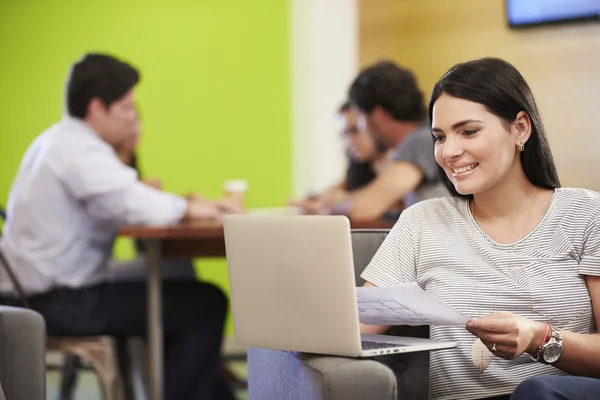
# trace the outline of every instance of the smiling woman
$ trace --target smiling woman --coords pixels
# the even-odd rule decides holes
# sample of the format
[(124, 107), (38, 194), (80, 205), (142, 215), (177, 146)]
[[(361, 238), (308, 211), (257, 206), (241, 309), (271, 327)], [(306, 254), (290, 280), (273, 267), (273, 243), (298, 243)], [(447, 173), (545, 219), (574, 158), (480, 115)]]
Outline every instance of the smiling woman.
[[(596, 328), (600, 323), (600, 194), (582, 189), (562, 189), (533, 96), (525, 80), (513, 66), (503, 60), (487, 58), (459, 64), (446, 73), (434, 88), (429, 108), (435, 155), (441, 177), (453, 196), (419, 203), (404, 212), (362, 276), (369, 284), (383, 286), (415, 281), (431, 295), (472, 317), (464, 328), (431, 326), (431, 338), (460, 341), (459, 348), (431, 354), (429, 398), (476, 399), (509, 395), (520, 382), (527, 378), (548, 374), (568, 374), (600, 377), (600, 338)], [(382, 331), (387, 327), (365, 327), (369, 332)]]
[[(461, 174), (454, 174), (450, 170), (467, 166), (476, 167), (482, 161), (480, 172), (486, 167), (493, 167), (487, 181), (479, 183), (494, 186), (495, 180), (506, 174), (509, 170), (515, 174), (507, 175), (514, 178), (525, 179), (537, 186), (548, 189), (554, 189), (560, 186), (558, 177), (543, 125), (532, 93), (521, 74), (507, 62), (497, 59), (482, 59), (474, 62), (461, 64), (453, 68), (435, 85), (430, 102), (429, 116), (437, 145), (435, 151), (437, 161), (443, 172), (442, 181), (452, 194), (471, 198), (477, 188), (470, 189), (455, 184), (462, 181)], [(520, 154), (515, 158), (515, 148)], [(483, 135), (483, 140), (478, 139)]]

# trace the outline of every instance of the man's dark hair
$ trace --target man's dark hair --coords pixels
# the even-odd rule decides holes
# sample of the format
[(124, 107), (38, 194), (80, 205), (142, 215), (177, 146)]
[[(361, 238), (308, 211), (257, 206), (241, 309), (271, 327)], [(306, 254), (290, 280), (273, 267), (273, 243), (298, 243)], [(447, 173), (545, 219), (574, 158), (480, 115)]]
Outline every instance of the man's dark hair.
[(380, 107), (398, 121), (407, 122), (420, 122), (425, 118), (426, 114), (423, 95), (412, 72), (390, 61), (381, 61), (363, 70), (362, 70), (351, 86), (349, 92), (350, 103), (366, 114), (370, 114), (376, 107)]
[(90, 101), (94, 98), (100, 99), (108, 109), (112, 103), (119, 99), (134, 87), (140, 80), (139, 72), (128, 64), (108, 55), (90, 53), (86, 55), (73, 66), (68, 82), (66, 99), (68, 112), (72, 117), (85, 118)]
[[(454, 65), (434, 86), (429, 106), (429, 118), (432, 122), (434, 104), (444, 92), (451, 96), (483, 105), (491, 113), (500, 118), (507, 127), (514, 122), (518, 113), (522, 111), (526, 112), (531, 122), (531, 134), (520, 155), (522, 166), (527, 179), (534, 185), (542, 188), (553, 189), (560, 187), (560, 183), (543, 124), (533, 95), (530, 88), (524, 78), (514, 66), (504, 60), (496, 58), (483, 58)], [(473, 195), (463, 195), (458, 193), (442, 167), (438, 166), (438, 172), (443, 184), (453, 196), (471, 199)]]

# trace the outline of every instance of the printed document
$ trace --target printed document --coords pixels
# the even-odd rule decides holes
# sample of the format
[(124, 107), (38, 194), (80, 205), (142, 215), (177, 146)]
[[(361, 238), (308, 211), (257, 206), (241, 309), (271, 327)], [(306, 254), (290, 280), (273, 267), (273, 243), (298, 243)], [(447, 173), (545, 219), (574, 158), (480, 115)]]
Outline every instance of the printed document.
[(420, 288), (415, 282), (395, 286), (383, 287), (360, 287), (356, 289), (360, 323), (371, 325), (438, 325), (442, 326), (465, 325), (469, 318), (453, 308), (435, 299)]

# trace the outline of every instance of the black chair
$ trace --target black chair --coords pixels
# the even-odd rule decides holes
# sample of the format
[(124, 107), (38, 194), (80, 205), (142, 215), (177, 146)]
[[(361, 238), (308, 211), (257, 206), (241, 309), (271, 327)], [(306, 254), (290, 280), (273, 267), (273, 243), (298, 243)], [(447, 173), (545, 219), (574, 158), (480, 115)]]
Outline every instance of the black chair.
[[(59, 400), (73, 400), (78, 371), (86, 364), (90, 365), (98, 377), (103, 399), (108, 400), (135, 400), (130, 360), (127, 350), (127, 339), (108, 336), (68, 337), (55, 337), (47, 337), (47, 349), (62, 352), (66, 357), (63, 365)], [(19, 305), (25, 308), (31, 308), (29, 302), (13, 269), (0, 249), (0, 266), (3, 266), (15, 289), (17, 297), (11, 300), (12, 305)], [(0, 218), (4, 223), (7, 218), (6, 211), (0, 205)]]

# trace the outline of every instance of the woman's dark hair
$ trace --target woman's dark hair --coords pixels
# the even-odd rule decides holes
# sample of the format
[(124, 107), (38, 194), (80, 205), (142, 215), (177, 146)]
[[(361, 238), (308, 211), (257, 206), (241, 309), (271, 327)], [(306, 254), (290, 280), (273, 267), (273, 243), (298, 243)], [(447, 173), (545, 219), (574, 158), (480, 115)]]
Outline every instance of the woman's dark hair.
[(351, 108), (351, 104), (347, 101), (346, 101), (339, 107), (338, 112), (340, 114), (344, 113), (350, 110)]
[(66, 102), (69, 115), (82, 119), (86, 117), (89, 103), (94, 98), (100, 99), (108, 109), (113, 102), (119, 99), (134, 87), (140, 80), (139, 72), (128, 64), (108, 55), (91, 53), (85, 56), (73, 66), (67, 86)]
[[(347, 151), (348, 165), (344, 182), (344, 189), (350, 192), (362, 188), (372, 181), (376, 176), (373, 170), (370, 162), (360, 162), (353, 159), (349, 151)], [(348, 102), (344, 102), (337, 111), (341, 114), (350, 111), (352, 105)]]
[[(496, 58), (483, 58), (455, 65), (438, 81), (434, 87), (429, 105), (429, 119), (431, 124), (434, 104), (443, 93), (459, 98), (484, 105), (488, 111), (502, 119), (507, 126), (515, 121), (517, 114), (522, 111), (527, 113), (531, 122), (531, 136), (524, 146), (524, 151), (519, 154), (524, 172), (529, 181), (536, 186), (549, 189), (554, 189), (560, 187), (559, 179), (545, 132), (532, 92), (525, 80), (516, 68), (506, 61)], [(438, 172), (443, 184), (454, 197), (470, 198), (474, 196), (459, 194), (443, 169), (438, 164)]]
[(371, 162), (360, 162), (350, 159), (349, 165), (347, 169), (346, 174), (344, 185), (344, 189), (349, 192), (357, 190), (365, 186), (373, 181), (376, 177), (376, 175), (372, 168)]
[(411, 122), (421, 122), (425, 117), (425, 108), (423, 95), (412, 72), (391, 61), (382, 61), (362, 70), (352, 84), (349, 90), (349, 102), (366, 114), (371, 114), (376, 107), (380, 107), (392, 116), (396, 121)]

